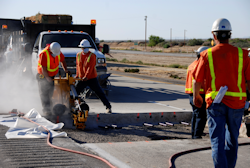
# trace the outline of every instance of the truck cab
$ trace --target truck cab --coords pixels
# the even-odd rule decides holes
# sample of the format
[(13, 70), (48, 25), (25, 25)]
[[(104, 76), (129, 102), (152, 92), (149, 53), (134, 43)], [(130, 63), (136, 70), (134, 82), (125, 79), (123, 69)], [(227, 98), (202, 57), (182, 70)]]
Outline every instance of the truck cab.
[[(66, 64), (68, 69), (73, 75), (76, 74), (76, 55), (77, 53), (83, 51), (77, 46), (79, 45), (81, 40), (86, 39), (89, 41), (91, 46), (90, 51), (96, 55), (96, 68), (98, 76), (105, 74), (106, 74), (107, 70), (106, 63), (106, 59), (103, 53), (99, 51), (96, 45), (91, 37), (88, 33), (76, 31), (42, 31), (44, 32), (40, 32), (34, 44), (32, 54), (32, 72), (35, 76), (37, 74), (37, 70), (39, 55), (47, 45), (52, 43), (53, 42), (58, 42), (61, 46), (61, 51), (65, 57)], [(59, 74), (63, 76), (66, 74), (64, 72), (60, 64), (59, 69)]]

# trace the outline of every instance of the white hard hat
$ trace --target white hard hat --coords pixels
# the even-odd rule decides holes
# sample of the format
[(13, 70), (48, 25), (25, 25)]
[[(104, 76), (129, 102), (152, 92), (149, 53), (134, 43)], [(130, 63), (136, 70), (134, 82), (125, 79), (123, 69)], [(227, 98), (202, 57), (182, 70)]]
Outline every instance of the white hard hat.
[(52, 42), (50, 45), (50, 51), (51, 51), (53, 56), (56, 56), (60, 54), (60, 51), (61, 47), (59, 43), (57, 42)]
[(100, 40), (97, 38), (95, 38), (95, 43), (100, 43)]
[(212, 28), (211, 32), (212, 30), (212, 32), (217, 31), (232, 31), (231, 25), (229, 21), (228, 20), (224, 18), (219, 18), (221, 19), (216, 19), (218, 20), (214, 21)]
[(198, 54), (199, 54), (203, 51), (208, 49), (210, 47), (204, 46), (200, 47), (199, 46), (198, 50), (194, 51)]
[(88, 40), (87, 39), (83, 39), (80, 43), (81, 44), (77, 46), (79, 47), (84, 48), (90, 48), (91, 46)]

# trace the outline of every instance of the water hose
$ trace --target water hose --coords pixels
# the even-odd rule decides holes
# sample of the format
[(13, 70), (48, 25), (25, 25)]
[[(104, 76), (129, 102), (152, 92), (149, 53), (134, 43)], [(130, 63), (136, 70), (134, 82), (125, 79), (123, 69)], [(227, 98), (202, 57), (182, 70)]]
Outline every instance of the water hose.
[(111, 167), (109, 168), (117, 168), (114, 166), (106, 160), (103, 158), (99, 157), (95, 155), (90, 154), (83, 152), (73, 150), (61, 147), (56, 146), (51, 144), (50, 142), (50, 138), (51, 134), (49, 130), (45, 127), (37, 123), (26, 117), (22, 116), (20, 116), (20, 117), (25, 119), (39, 126), (40, 126), (46, 130), (48, 134), (47, 139), (47, 144), (53, 148), (69, 152), (83, 155), (91, 157), (99, 160), (105, 163), (109, 166)]
[[(198, 148), (185, 151), (180, 152), (173, 155), (169, 158), (169, 168), (175, 168), (175, 166), (174, 162), (176, 159), (178, 157), (182, 155), (188, 154), (189, 153), (201, 151), (211, 149), (211, 147), (205, 147), (201, 148)], [(249, 145), (250, 145), (250, 143), (248, 142), (244, 143), (239, 143), (238, 146)]]

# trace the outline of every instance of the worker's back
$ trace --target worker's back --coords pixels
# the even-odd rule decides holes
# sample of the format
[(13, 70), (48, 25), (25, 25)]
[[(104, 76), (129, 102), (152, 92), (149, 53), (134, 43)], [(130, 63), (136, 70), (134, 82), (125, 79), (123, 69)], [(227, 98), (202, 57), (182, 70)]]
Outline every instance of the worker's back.
[[(216, 45), (216, 46), (212, 48), (212, 58), (215, 80), (215, 86), (226, 86), (228, 87), (228, 91), (233, 92), (240, 92), (240, 87), (242, 90), (242, 92), (246, 92), (245, 79), (245, 73), (247, 70), (247, 65), (249, 64), (249, 60), (247, 52), (247, 50), (243, 50), (243, 60), (242, 64), (239, 64), (239, 52), (238, 48), (226, 43), (221, 43)], [(238, 96), (234, 97), (235, 96), (225, 96), (223, 99), (223, 103), (229, 106), (229, 107), (237, 109), (243, 106), (244, 106), (245, 101), (246, 97), (242, 97), (241, 101), (238, 103), (232, 103), (232, 102), (240, 100)], [(212, 90), (211, 81), (212, 83), (211, 68), (211, 62), (207, 64), (206, 86), (205, 86), (207, 91), (207, 88), (210, 92)], [(208, 59), (204, 59), (209, 62), (208, 53), (208, 51), (204, 51), (206, 52), (201, 53), (201, 56), (204, 56)], [(239, 70), (241, 70), (241, 65), (242, 67), (242, 73), (241, 71), (242, 76), (240, 75), (242, 79), (239, 84), (238, 78), (239, 76)], [(217, 91), (220, 88), (216, 88)]]

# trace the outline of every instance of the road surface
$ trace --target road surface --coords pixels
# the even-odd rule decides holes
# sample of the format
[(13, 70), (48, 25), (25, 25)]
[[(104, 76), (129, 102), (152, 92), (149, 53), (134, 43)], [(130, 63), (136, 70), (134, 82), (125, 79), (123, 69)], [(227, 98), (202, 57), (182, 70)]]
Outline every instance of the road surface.
[(131, 54), (135, 54), (150, 55), (154, 55), (169, 56), (173, 56), (188, 57), (195, 57), (194, 53), (170, 53), (154, 52), (149, 52), (139, 51), (123, 50), (110, 50), (111, 56), (113, 52), (114, 53), (122, 53)]

